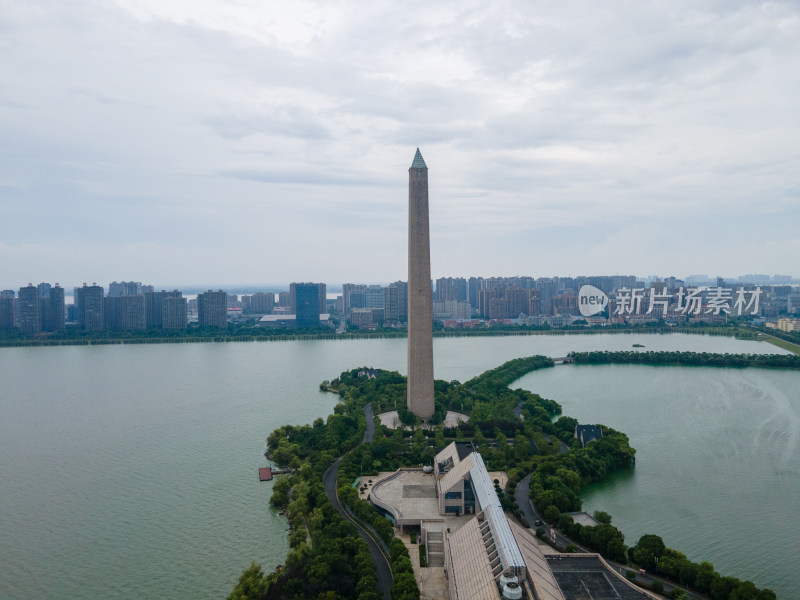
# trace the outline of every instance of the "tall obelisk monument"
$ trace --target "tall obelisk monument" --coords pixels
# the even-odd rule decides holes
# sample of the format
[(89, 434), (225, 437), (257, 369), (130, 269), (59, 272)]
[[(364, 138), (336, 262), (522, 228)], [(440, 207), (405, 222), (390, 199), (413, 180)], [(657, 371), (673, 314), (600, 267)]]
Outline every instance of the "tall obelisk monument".
[(425, 422), (434, 414), (434, 387), (432, 337), (432, 302), (430, 252), (428, 185), (428, 170), (418, 147), (409, 171), (408, 292), (408, 376), (407, 403), (409, 411), (418, 416)]

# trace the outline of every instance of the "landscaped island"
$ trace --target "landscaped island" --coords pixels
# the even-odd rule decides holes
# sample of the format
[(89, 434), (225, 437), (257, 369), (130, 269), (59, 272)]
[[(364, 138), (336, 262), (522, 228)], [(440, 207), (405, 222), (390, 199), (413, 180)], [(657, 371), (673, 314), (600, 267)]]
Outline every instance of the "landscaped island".
[[(282, 426), (269, 435), (268, 443), (273, 459), (294, 472), (275, 481), (271, 504), (285, 511), (291, 526), (286, 564), (266, 576), (256, 564), (244, 572), (229, 598), (349, 598), (362, 600), (382, 598), (374, 561), (356, 526), (338, 514), (322, 482), (331, 465), (338, 469), (338, 499), (379, 543), (392, 568), (391, 598), (419, 598), (419, 593), (405, 544), (394, 537), (394, 527), (367, 502), (359, 498), (353, 482), (402, 467), (431, 463), (435, 454), (453, 440), (471, 441), (491, 471), (505, 471), (509, 478), (508, 489), (498, 494), (504, 509), (522, 520), (513, 492), (520, 481), (530, 473), (530, 497), (540, 514), (576, 542), (621, 563), (655, 572), (682, 586), (710, 595), (713, 600), (775, 599), (775, 593), (718, 573), (710, 563), (693, 563), (677, 550), (666, 548), (659, 535), (647, 534), (630, 548), (607, 514), (597, 513), (598, 526), (581, 526), (565, 513), (581, 510), (581, 487), (604, 479), (612, 472), (634, 468), (635, 454), (625, 434), (599, 424), (603, 437), (584, 445), (575, 437), (577, 420), (562, 415), (559, 404), (522, 389), (510, 390), (509, 385), (530, 371), (554, 366), (549, 357), (535, 356), (510, 361), (466, 382), (435, 381), (435, 410), (431, 430), (424, 430), (405, 408), (406, 380), (401, 374), (366, 367), (347, 371), (322, 387), (338, 394), (340, 401), (326, 420), (318, 419), (308, 426)], [(711, 366), (766, 366), (774, 368), (799, 368), (799, 357), (745, 357), (713, 354), (632, 352), (628, 353), (582, 353), (572, 355), (578, 364), (645, 361), (649, 364), (701, 364)], [(378, 425), (372, 443), (363, 443), (367, 426), (364, 409), (369, 404), (375, 413), (396, 408), (408, 429), (389, 429)], [(441, 424), (447, 409), (469, 414), (470, 421), (445, 430)], [(658, 592), (661, 581), (652, 586)]]
[(800, 356), (789, 354), (772, 355), (762, 354), (723, 354), (671, 351), (596, 351), (594, 352), (573, 352), (568, 356), (577, 364), (638, 364), (660, 366), (695, 366), (718, 367), (747, 368), (770, 368), (800, 370)]

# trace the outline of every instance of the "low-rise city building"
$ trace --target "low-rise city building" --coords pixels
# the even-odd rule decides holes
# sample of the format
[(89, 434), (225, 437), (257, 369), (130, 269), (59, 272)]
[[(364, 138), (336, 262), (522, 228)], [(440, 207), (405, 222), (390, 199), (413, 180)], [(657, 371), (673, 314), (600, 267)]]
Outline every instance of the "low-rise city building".
[(562, 555), (545, 554), (530, 530), (508, 519), (495, 490), (493, 479), (479, 454), (470, 443), (453, 442), (436, 455), (432, 469), (401, 469), (377, 481), (370, 491), (370, 502), (402, 531), (419, 531), (420, 544), (425, 543), (429, 569), (443, 568), (442, 588), (434, 596), (455, 600), (573, 600), (604, 597), (631, 600), (658, 598), (648, 592), (639, 589), (612, 568), (598, 554)]

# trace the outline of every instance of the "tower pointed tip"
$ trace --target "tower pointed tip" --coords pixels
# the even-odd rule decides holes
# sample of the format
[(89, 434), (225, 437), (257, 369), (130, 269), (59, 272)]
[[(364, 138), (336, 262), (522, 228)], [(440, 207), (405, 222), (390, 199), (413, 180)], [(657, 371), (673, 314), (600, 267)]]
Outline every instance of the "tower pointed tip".
[(411, 167), (413, 169), (427, 169), (427, 166), (420, 152), (419, 148), (417, 148)]

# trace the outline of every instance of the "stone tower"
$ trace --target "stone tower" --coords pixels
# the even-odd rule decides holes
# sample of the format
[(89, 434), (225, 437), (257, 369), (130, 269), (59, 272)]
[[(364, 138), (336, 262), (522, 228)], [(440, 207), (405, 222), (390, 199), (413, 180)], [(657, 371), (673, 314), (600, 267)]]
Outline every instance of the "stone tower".
[(425, 422), (434, 414), (434, 387), (432, 337), (432, 304), (428, 193), (428, 169), (418, 148), (409, 171), (409, 213), (408, 296), (408, 380), (407, 403), (409, 411), (418, 416)]

